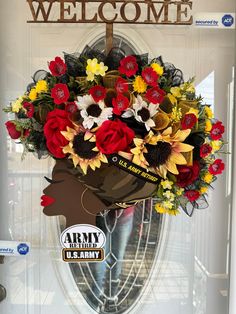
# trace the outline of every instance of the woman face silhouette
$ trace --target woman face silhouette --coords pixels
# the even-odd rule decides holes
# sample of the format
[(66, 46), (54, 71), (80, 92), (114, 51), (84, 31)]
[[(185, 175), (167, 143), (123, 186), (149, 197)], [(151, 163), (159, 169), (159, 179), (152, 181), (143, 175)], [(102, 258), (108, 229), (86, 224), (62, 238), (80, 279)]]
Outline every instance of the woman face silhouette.
[(68, 161), (64, 160), (57, 160), (52, 173), (52, 179), (47, 179), (50, 183), (43, 191), (44, 195), (42, 197), (42, 206), (44, 206), (43, 212), (48, 216), (63, 215), (66, 219), (66, 227), (77, 224), (90, 224), (95, 225), (96, 215), (106, 209), (106, 205), (82, 183), (77, 178), (70, 170)]
[(149, 183), (130, 174), (112, 165), (106, 165), (95, 171), (88, 171), (88, 175), (82, 176), (79, 178), (72, 172), (73, 166), (67, 159), (62, 159), (56, 161), (52, 174), (52, 180), (46, 179), (51, 183), (43, 192), (41, 205), (44, 206), (44, 213), (49, 216), (62, 215), (66, 217), (66, 227), (77, 224), (96, 224), (96, 216), (101, 212), (107, 209), (117, 209), (125, 203), (131, 205), (135, 202), (151, 196), (156, 188), (155, 184)]

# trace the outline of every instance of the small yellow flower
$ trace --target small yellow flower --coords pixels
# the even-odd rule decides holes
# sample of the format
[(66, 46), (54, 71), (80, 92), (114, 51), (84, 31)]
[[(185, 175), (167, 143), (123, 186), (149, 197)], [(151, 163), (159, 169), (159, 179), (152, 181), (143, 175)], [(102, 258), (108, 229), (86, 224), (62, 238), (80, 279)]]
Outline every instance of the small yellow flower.
[(108, 70), (108, 67), (103, 64), (105, 63), (102, 62), (98, 64), (98, 66), (97, 73), (95, 74), (99, 75), (104, 76), (106, 71)]
[(181, 98), (182, 94), (181, 96), (181, 91), (179, 87), (172, 87), (170, 90), (171, 94), (176, 98)]
[(158, 203), (155, 205), (155, 209), (158, 213), (163, 214), (175, 215), (175, 216), (180, 213), (179, 210), (175, 208), (169, 209), (163, 206), (162, 204)]
[(172, 188), (173, 182), (168, 180), (163, 180), (162, 179), (161, 184), (164, 189), (168, 189), (171, 190)]
[(181, 120), (182, 116), (181, 108), (177, 108), (177, 105), (176, 105), (172, 108), (171, 117), (172, 121), (177, 122), (179, 122)]
[(199, 191), (201, 193), (199, 194), (204, 194), (208, 191), (208, 187), (206, 186), (202, 186)]
[(88, 59), (87, 62), (86, 72), (87, 76), (87, 80), (89, 81), (93, 81), (95, 75), (99, 75), (104, 76), (106, 71), (108, 70), (108, 67), (104, 65), (104, 62), (98, 63), (98, 61), (95, 57), (94, 59)]
[(180, 196), (184, 193), (184, 189), (179, 187), (178, 187), (176, 191), (176, 195), (179, 196)]
[(209, 184), (211, 183), (213, 179), (213, 175), (208, 172), (208, 173), (205, 174), (203, 178), (203, 181)]
[(134, 91), (138, 92), (139, 93), (143, 93), (145, 92), (147, 88), (147, 84), (146, 83), (141, 76), (137, 76), (135, 79), (134, 83), (133, 84)]
[(87, 80), (90, 81), (94, 81), (94, 77), (95, 77), (94, 73), (90, 72), (87, 72)]
[(155, 206), (155, 210), (159, 213), (164, 214), (164, 213), (168, 213), (168, 209), (164, 208), (160, 203), (157, 203)]
[(160, 65), (157, 63), (152, 63), (151, 66), (156, 73), (160, 76), (162, 76), (164, 71), (164, 68)]
[(46, 81), (44, 80), (39, 80), (37, 83), (35, 88), (37, 93), (46, 92), (48, 91), (48, 85)]
[(173, 105), (176, 105), (177, 104), (177, 100), (173, 95), (169, 93), (168, 95), (167, 95), (170, 101)]
[(162, 194), (171, 202), (173, 202), (175, 198), (175, 196), (172, 192), (168, 191), (167, 191)]
[(210, 132), (212, 128), (212, 124), (210, 120), (208, 118), (206, 121), (205, 131), (208, 132)]
[(37, 96), (37, 93), (35, 88), (32, 88), (29, 94), (29, 97), (31, 101), (32, 101), (36, 100)]
[(12, 105), (12, 112), (16, 113), (20, 112), (19, 111), (22, 107), (22, 103), (24, 99), (22, 96), (20, 97), (13, 103), (12, 103), (11, 107)]
[(173, 207), (173, 203), (169, 200), (165, 200), (167, 201), (163, 201), (163, 207), (167, 208), (168, 209), (172, 209)]
[(95, 74), (97, 72), (98, 68), (98, 61), (95, 57), (94, 59), (88, 59), (87, 62), (86, 72), (91, 72)]
[(218, 140), (210, 142), (210, 144), (213, 150), (213, 152), (215, 152), (219, 150), (221, 149), (219, 148), (221, 148), (223, 144), (222, 141)]
[(172, 209), (168, 211), (169, 216), (170, 215), (174, 215), (175, 216), (179, 214), (180, 214), (180, 213), (178, 209)]
[(204, 108), (206, 116), (210, 119), (212, 119), (214, 116), (212, 109), (208, 106), (204, 106), (206, 107)]

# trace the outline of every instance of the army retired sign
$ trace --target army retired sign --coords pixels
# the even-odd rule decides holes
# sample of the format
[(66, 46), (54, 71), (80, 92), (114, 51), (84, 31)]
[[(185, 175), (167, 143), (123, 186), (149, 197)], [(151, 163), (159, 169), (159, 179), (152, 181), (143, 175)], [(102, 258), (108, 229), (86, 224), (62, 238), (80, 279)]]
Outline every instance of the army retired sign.
[(96, 227), (92, 225), (82, 224), (78, 224), (80, 225), (75, 225), (65, 229), (61, 235), (60, 240), (61, 244), (63, 248), (62, 253), (63, 260), (66, 262), (95, 262), (104, 260), (104, 251), (103, 247), (106, 241), (106, 237), (103, 231)]

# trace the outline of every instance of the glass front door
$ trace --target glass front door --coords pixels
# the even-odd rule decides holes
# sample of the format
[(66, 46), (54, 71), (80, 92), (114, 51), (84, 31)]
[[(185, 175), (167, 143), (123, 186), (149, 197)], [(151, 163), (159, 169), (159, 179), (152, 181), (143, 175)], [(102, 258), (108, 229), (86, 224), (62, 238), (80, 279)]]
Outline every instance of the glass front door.
[[(7, 296), (0, 304), (0, 312), (5, 314), (50, 314), (62, 312), (66, 314), (79, 313), (156, 313), (179, 314), (228, 314), (229, 290), (229, 271), (232, 155), (224, 155), (227, 168), (224, 175), (217, 181), (208, 198), (209, 208), (195, 211), (191, 218), (184, 213), (174, 217), (161, 216), (153, 210), (153, 200), (145, 201), (128, 214), (129, 219), (125, 220), (127, 210), (122, 210), (98, 222), (106, 229), (109, 241), (106, 250), (106, 262), (99, 265), (100, 269), (94, 264), (67, 264), (62, 261), (59, 235), (65, 225), (63, 217), (45, 217), (40, 206), (40, 198), (43, 189), (47, 184), (43, 178), (45, 175), (50, 177), (53, 161), (49, 159), (40, 160), (29, 154), (21, 161), (22, 152), (21, 147), (8, 138), (4, 127), (5, 115), (1, 111), (1, 160), (1, 188), (0, 239), (9, 240), (30, 241), (32, 246), (31, 252), (26, 258), (6, 257), (0, 268), (0, 284), (6, 288)], [(114, 43), (128, 53), (149, 53), (151, 58), (162, 55), (164, 61), (172, 63), (183, 71), (185, 79), (196, 76), (197, 92), (202, 95), (207, 103), (212, 105), (216, 114), (227, 127), (225, 138), (229, 143), (227, 150), (233, 152), (232, 144), (235, 48), (235, 30), (226, 29), (196, 28), (192, 26), (137, 26), (116, 24), (114, 28), (115, 38)], [(50, 25), (26, 24), (28, 13), (28, 4), (13, 0), (8, 3), (1, 4), (0, 18), (2, 29), (1, 48), (1, 71), (0, 100), (2, 108), (24, 92), (34, 71), (47, 67), (47, 62), (64, 51), (70, 53), (83, 51), (86, 45), (95, 45), (99, 50), (104, 50), (104, 26), (61, 24)], [(219, 0), (202, 1), (193, 2), (194, 12), (235, 12), (235, 1), (223, 2)], [(115, 240), (119, 236), (121, 228), (124, 236), (120, 241), (123, 245), (117, 248)]]

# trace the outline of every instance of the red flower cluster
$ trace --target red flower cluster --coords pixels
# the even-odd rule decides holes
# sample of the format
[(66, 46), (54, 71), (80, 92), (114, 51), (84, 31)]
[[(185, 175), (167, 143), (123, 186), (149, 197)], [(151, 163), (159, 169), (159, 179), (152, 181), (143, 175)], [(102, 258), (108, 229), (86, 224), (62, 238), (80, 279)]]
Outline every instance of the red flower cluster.
[(200, 166), (198, 161), (194, 161), (192, 166), (188, 166), (182, 165), (184, 166), (178, 166), (178, 169), (179, 173), (177, 176), (177, 185), (178, 185), (183, 188), (191, 184), (198, 178), (200, 170)]
[(121, 74), (125, 74), (127, 77), (131, 77), (131, 76), (135, 75), (138, 70), (138, 65), (135, 57), (133, 56), (128, 56), (124, 58), (120, 61), (120, 68), (119, 66), (118, 70)]
[(23, 106), (26, 110), (26, 113), (28, 118), (32, 118), (34, 113), (34, 108), (33, 104), (28, 102), (24, 102), (23, 105)]
[(66, 84), (63, 84), (59, 83), (61, 84), (56, 84), (51, 90), (51, 96), (54, 100), (54, 103), (58, 105), (65, 103), (69, 99), (70, 95), (69, 89), (68, 88)]
[(129, 106), (129, 99), (120, 93), (118, 93), (117, 97), (112, 99), (112, 104), (114, 108), (113, 111), (113, 113), (117, 115), (121, 115), (123, 111), (127, 109)]
[(65, 107), (65, 111), (70, 114), (73, 114), (77, 112), (78, 110), (78, 108), (76, 104), (74, 103), (76, 102), (67, 102), (66, 106)]
[(145, 96), (148, 101), (154, 104), (160, 104), (163, 100), (165, 95), (165, 91), (159, 88), (161, 87), (157, 86), (149, 89), (148, 89)]
[(199, 176), (200, 166), (198, 161), (196, 160), (195, 159), (192, 166), (178, 166), (178, 169), (179, 173), (177, 176), (177, 184), (181, 187), (183, 188), (189, 185), (195, 181), (198, 177)]
[(93, 86), (93, 87), (89, 89), (89, 93), (93, 98), (96, 101), (94, 102), (98, 102), (104, 99), (106, 95), (106, 90), (103, 86), (97, 85), (98, 86)]
[(216, 175), (220, 174), (224, 171), (225, 167), (225, 165), (222, 161), (221, 159), (216, 159), (213, 164), (212, 163), (209, 167), (209, 171), (212, 175)]
[(115, 84), (115, 88), (118, 93), (122, 93), (127, 92), (129, 88), (128, 83), (126, 80), (121, 77), (119, 77), (116, 82)]
[(65, 74), (67, 69), (67, 67), (63, 60), (59, 57), (56, 57), (55, 60), (50, 62), (49, 64), (49, 68), (53, 76), (61, 76)]
[(142, 77), (146, 83), (150, 86), (156, 87), (157, 85), (157, 81), (159, 77), (155, 71), (150, 67), (148, 67), (144, 69), (141, 74), (142, 76)]
[(212, 151), (212, 147), (208, 144), (207, 143), (203, 144), (200, 148), (200, 157), (203, 158), (207, 157)]
[(224, 125), (223, 126), (222, 122), (219, 121), (217, 122), (213, 125), (211, 130), (210, 135), (213, 140), (217, 140), (221, 139), (223, 134), (225, 130)]
[(46, 119), (46, 123), (44, 126), (44, 133), (46, 140), (46, 144), (48, 148), (48, 149), (54, 157), (59, 158), (63, 158), (66, 156), (65, 155), (62, 151), (62, 147), (66, 146), (69, 143), (61, 133), (61, 131), (65, 131), (67, 126), (71, 127), (73, 126), (71, 122), (68, 118), (68, 115), (66, 111), (58, 109), (54, 109), (53, 111), (49, 112)]
[(196, 124), (198, 120), (195, 114), (191, 113), (187, 114), (185, 114), (184, 117), (181, 122), (182, 129), (184, 130), (193, 128), (195, 124)]
[[(82, 55), (79, 59), (84, 72), (82, 79), (78, 80), (79, 73), (70, 62), (71, 69), (67, 72), (67, 64), (58, 56), (48, 64), (50, 71), (43, 81), (49, 88), (49, 94), (40, 91), (36, 84), (32, 84), (31, 91), (27, 91), (18, 101), (15, 105), (11, 105), (11, 112), (16, 114), (16, 119), (7, 122), (6, 127), (12, 139), (17, 139), (27, 148), (32, 144), (32, 151), (38, 152), (39, 148), (46, 142), (47, 152), (55, 158), (65, 158), (72, 159), (73, 163), (86, 173), (87, 167), (94, 169), (100, 167), (100, 162), (107, 161), (101, 154), (111, 155), (121, 152), (127, 152), (130, 160), (148, 171), (154, 172), (160, 178), (157, 182), (158, 199), (163, 203), (168, 199), (168, 194), (162, 192), (170, 188), (161, 183), (161, 177), (167, 178), (171, 181), (172, 185), (171, 191), (176, 194), (171, 202), (174, 215), (177, 207), (185, 207), (187, 202), (192, 202), (192, 207), (197, 207), (195, 202), (206, 193), (208, 180), (207, 175), (211, 174), (209, 178), (222, 173), (225, 167), (221, 159), (215, 159), (214, 141), (220, 140), (225, 130), (223, 123), (212, 118), (202, 100), (192, 93), (190, 102), (188, 95), (188, 86), (192, 86), (192, 79), (180, 86), (182, 98), (176, 100), (176, 106), (170, 104), (167, 98), (172, 91), (172, 87), (176, 86), (175, 76), (168, 75), (168, 68), (162, 63), (163, 76), (154, 71), (156, 59), (159, 65), (160, 58), (154, 59), (149, 63), (140, 56), (128, 56), (121, 59), (118, 69), (113, 65), (110, 70), (106, 65), (106, 60), (99, 65), (97, 59), (93, 60), (101, 69), (99, 76), (95, 68), (89, 71), (87, 66), (92, 59), (87, 60), (88, 56)], [(41, 204), (45, 206), (50, 205), (54, 200), (44, 195)], [(176, 107), (184, 112), (181, 120), (174, 118)], [(64, 154), (62, 149), (70, 143), (71, 150), (63, 149), (69, 153)], [(194, 115), (190, 109), (198, 109), (199, 115)], [(91, 142), (86, 140), (86, 136), (91, 134)], [(61, 134), (68, 130), (66, 138)], [(194, 162), (183, 165), (189, 159)], [(80, 160), (78, 156), (85, 158), (86, 162)], [(94, 75), (93, 79), (89, 77), (89, 72)], [(166, 175), (162, 176), (161, 166)], [(180, 74), (179, 83), (183, 80)], [(42, 133), (38, 125), (43, 127)], [(96, 144), (97, 150), (93, 151)], [(224, 144), (222, 139), (220, 146)]]
[(21, 134), (21, 132), (16, 129), (16, 127), (15, 123), (11, 121), (7, 121), (5, 124), (6, 127), (8, 131), (9, 135), (12, 139), (16, 139), (20, 138)]
[(200, 196), (200, 195), (199, 191), (195, 190), (189, 190), (185, 192), (184, 195), (190, 202), (196, 201)]
[(116, 153), (120, 151), (127, 151), (129, 146), (133, 140), (135, 134), (133, 130), (129, 128), (126, 124), (119, 120), (113, 121), (108, 120), (104, 122), (103, 123), (96, 133), (96, 144), (98, 148), (102, 153), (107, 154), (111, 154)]

